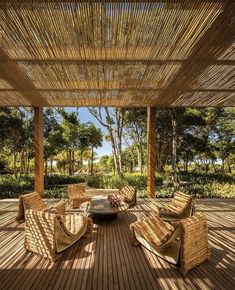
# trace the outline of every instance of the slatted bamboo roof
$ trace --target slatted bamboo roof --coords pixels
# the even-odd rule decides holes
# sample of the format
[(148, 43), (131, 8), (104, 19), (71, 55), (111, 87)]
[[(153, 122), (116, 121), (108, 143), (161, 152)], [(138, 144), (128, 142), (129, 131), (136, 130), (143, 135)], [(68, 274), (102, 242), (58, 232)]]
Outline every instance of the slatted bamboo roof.
[(233, 0), (197, 0), (125, 1), (118, 0), (106, 1), (26, 1), (0, 0), (0, 106), (195, 106), (235, 106), (235, 4)]

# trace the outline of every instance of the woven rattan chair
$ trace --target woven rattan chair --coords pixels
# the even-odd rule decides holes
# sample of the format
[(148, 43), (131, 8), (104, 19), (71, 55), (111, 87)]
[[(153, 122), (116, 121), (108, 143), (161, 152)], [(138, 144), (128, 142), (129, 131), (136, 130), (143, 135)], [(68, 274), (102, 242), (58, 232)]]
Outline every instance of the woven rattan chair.
[(92, 231), (92, 221), (90, 218), (73, 214), (66, 215), (65, 220), (61, 215), (43, 211), (38, 211), (30, 209), (31, 210), (26, 210), (25, 219), (25, 249), (38, 254), (53, 261), (57, 261), (59, 254), (78, 241), (81, 237), (85, 236), (86, 237), (90, 235)]
[(174, 226), (164, 221), (158, 216), (147, 218), (144, 220), (136, 222), (130, 225), (132, 244), (135, 246), (142, 245), (155, 254), (171, 263), (180, 267), (183, 274), (185, 275), (187, 271), (195, 267), (204, 261), (209, 257), (209, 250), (208, 235), (207, 222), (204, 214), (195, 214), (194, 216), (177, 222)]
[(47, 206), (43, 201), (40, 195), (36, 192), (32, 192), (32, 193), (21, 195), (19, 199), (19, 205), (18, 216), (16, 217), (16, 221), (20, 223), (24, 222), (25, 220), (25, 212), (27, 209), (31, 209), (41, 211), (53, 211), (58, 213), (62, 215), (65, 215), (66, 209), (66, 204), (64, 201), (60, 201), (51, 205)]
[(194, 205), (193, 196), (187, 194), (182, 192), (176, 192), (174, 196), (169, 204), (161, 204), (159, 207), (159, 214), (162, 218), (163, 219), (167, 221), (173, 220), (177, 220), (186, 218), (191, 217), (194, 213), (195, 210)]
[(137, 192), (136, 188), (135, 188), (131, 186), (125, 186), (121, 188), (119, 188), (118, 194), (122, 196), (124, 200), (129, 206), (134, 205), (136, 204), (137, 198)]
[(72, 185), (68, 185), (68, 196), (70, 203), (71, 201), (72, 207), (73, 208), (77, 208), (84, 202), (91, 201), (91, 197), (90, 196), (86, 194), (85, 189), (85, 185), (83, 184), (70, 184)]

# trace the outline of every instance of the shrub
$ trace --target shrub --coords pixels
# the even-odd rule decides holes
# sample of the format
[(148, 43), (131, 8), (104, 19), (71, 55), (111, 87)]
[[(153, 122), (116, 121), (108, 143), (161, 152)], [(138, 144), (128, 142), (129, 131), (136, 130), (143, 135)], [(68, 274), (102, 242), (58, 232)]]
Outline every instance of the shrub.
[(85, 182), (86, 180), (85, 176), (83, 175), (71, 175), (73, 176), (67, 175), (51, 175), (47, 177), (48, 183), (48, 188), (55, 187), (53, 186), (59, 185), (63, 185), (76, 183)]
[(34, 180), (32, 177), (28, 176), (16, 176), (8, 174), (6, 175), (1, 175), (0, 178), (0, 194), (1, 194), (0, 198), (11, 198), (18, 197), (21, 193), (28, 192), (32, 191), (34, 188)]
[[(46, 188), (44, 193), (46, 198), (63, 198), (67, 197), (67, 184), (83, 182), (87, 179), (88, 186), (96, 188), (105, 188), (109, 189), (118, 188), (127, 185), (135, 186), (138, 190), (138, 197), (146, 197), (147, 178), (145, 174), (135, 173), (131, 174), (129, 173), (122, 176), (108, 175), (100, 174), (102, 175), (86, 176), (73, 176), (53, 175), (48, 177), (48, 187)], [(230, 182), (222, 182), (214, 179), (222, 179), (221, 175), (212, 175), (210, 174), (206, 176), (208, 179), (204, 178), (201, 174), (192, 173), (189, 181), (176, 189), (171, 186), (163, 185), (161, 176), (157, 176), (156, 197), (172, 197), (175, 191), (182, 191), (190, 193), (199, 198), (211, 197), (224, 198), (235, 198), (235, 182), (231, 182), (233, 177), (229, 176), (224, 178)], [(19, 197), (20, 194), (30, 192), (34, 190), (34, 180), (33, 176), (16, 176), (8, 174), (6, 175), (0, 175), (0, 198), (12, 198)], [(208, 180), (210, 176), (210, 183)]]
[[(134, 174), (128, 173), (125, 174), (121, 176), (111, 175), (96, 175), (88, 177), (87, 184), (91, 187), (100, 188), (113, 189), (121, 187), (126, 185), (130, 185), (135, 187), (139, 190), (145, 190), (147, 185), (147, 178), (146, 174), (132, 173)], [(157, 176), (156, 179), (156, 184), (160, 185), (164, 183), (161, 177)]]
[(59, 187), (55, 187), (51, 189), (46, 189), (44, 192), (44, 197), (47, 198), (56, 198), (60, 199), (63, 198), (67, 198), (67, 186), (61, 186)]
[[(24, 193), (32, 192), (34, 189), (34, 176), (16, 176), (9, 174), (6, 175), (0, 175), (0, 198), (15, 198)], [(65, 190), (60, 186), (63, 185), (67, 185), (67, 184), (83, 182), (85, 181), (85, 176), (69, 176), (57, 175), (48, 176), (48, 185), (45, 189), (45, 194), (48, 198), (50, 192), (52, 197), (61, 197), (62, 192), (64, 194)]]
[(222, 182), (235, 183), (235, 178), (233, 175), (218, 173), (211, 173), (197, 172), (191, 171), (193, 172), (186, 172), (184, 171), (179, 173), (179, 177), (181, 181), (188, 181), (191, 183), (195, 182), (206, 183), (218, 181), (216, 182)]

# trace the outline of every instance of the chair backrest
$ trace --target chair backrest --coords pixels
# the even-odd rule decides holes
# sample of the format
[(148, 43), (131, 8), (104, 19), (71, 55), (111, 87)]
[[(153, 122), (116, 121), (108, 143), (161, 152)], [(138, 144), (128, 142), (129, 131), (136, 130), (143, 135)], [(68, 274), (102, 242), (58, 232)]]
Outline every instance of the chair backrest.
[(168, 207), (169, 207), (170, 210), (176, 214), (179, 215), (185, 212), (188, 208), (192, 206), (193, 198), (193, 196), (187, 194), (182, 192), (176, 192)]
[(33, 244), (35, 248), (34, 251), (40, 254), (45, 257), (45, 256), (54, 261), (56, 253), (55, 230), (55, 223), (58, 215), (49, 212), (39, 211), (28, 209), (25, 214), (25, 246), (27, 250), (29, 246)]
[(68, 185), (68, 198), (71, 199), (79, 197), (80, 199), (80, 197), (84, 197), (86, 196), (85, 191), (85, 185), (83, 184), (72, 184)]
[(207, 222), (206, 218), (204, 214), (200, 213), (201, 214), (196, 214), (192, 217), (178, 221), (181, 226), (181, 257), (180, 261), (181, 263), (181, 269), (184, 275), (190, 269), (198, 265), (208, 258), (210, 254), (209, 247)]
[(40, 195), (36, 192), (32, 192), (32, 193), (21, 195), (19, 199), (19, 206), (18, 215), (16, 219), (16, 221), (21, 222), (19, 223), (24, 222), (25, 218), (25, 212), (27, 209), (31, 209), (41, 211), (45, 209), (46, 207)]
[(119, 194), (121, 195), (128, 200), (132, 200), (136, 198), (136, 188), (131, 186), (125, 186), (121, 188), (119, 188)]
[(160, 217), (156, 215), (157, 216), (150, 217), (146, 219), (139, 221), (135, 222), (133, 225), (137, 233), (139, 233), (143, 235), (148, 242), (152, 245), (159, 247), (163, 244), (169, 239), (172, 234), (175, 228), (168, 223), (163, 221)]

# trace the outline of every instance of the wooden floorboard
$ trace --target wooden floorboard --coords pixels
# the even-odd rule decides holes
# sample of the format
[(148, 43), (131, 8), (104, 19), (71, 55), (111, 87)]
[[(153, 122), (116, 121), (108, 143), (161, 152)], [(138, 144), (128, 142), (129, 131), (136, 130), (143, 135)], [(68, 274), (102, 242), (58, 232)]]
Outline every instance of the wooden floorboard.
[(132, 247), (129, 238), (129, 225), (140, 218), (150, 215), (150, 209), (154, 208), (154, 204), (149, 204), (146, 200), (140, 199), (135, 207), (119, 214), (118, 219), (111, 222), (101, 222), (94, 225), (92, 236), (87, 239), (83, 238), (68, 250), (64, 252), (60, 259), (54, 264), (49, 261), (34, 254), (25, 251), (23, 246), (24, 234), (24, 226), (15, 222), (18, 200), (0, 200), (0, 289), (102, 289), (107, 290), (140, 289), (235, 289), (235, 199), (201, 199), (196, 201), (197, 210), (206, 214), (209, 226), (209, 237), (211, 248), (211, 255), (210, 260), (193, 269), (184, 278), (178, 269), (154, 255), (143, 247)]

